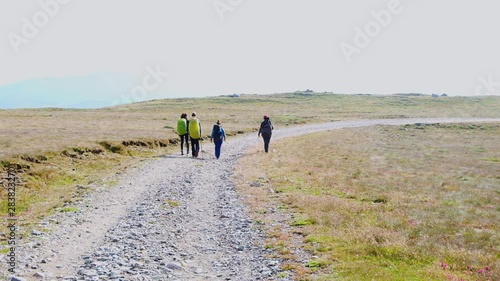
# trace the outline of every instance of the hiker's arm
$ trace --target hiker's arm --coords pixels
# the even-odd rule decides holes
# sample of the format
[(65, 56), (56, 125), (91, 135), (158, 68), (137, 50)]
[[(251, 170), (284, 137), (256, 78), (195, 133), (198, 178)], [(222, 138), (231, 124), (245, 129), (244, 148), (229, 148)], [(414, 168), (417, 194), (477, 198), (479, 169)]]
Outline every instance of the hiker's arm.
[(222, 137), (225, 142), (226, 140), (226, 136), (225, 131), (222, 127), (221, 129)]

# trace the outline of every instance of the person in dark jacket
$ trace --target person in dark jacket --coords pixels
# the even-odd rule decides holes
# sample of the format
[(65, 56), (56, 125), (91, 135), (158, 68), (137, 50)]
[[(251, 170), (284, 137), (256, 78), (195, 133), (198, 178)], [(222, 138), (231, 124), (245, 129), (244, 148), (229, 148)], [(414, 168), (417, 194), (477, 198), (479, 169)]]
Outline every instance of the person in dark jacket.
[(272, 134), (273, 126), (268, 116), (264, 116), (264, 119), (260, 126), (260, 128), (258, 134), (259, 138), (262, 134), (262, 136), (264, 140), (264, 149), (267, 154), (269, 150), (269, 145), (271, 138)]

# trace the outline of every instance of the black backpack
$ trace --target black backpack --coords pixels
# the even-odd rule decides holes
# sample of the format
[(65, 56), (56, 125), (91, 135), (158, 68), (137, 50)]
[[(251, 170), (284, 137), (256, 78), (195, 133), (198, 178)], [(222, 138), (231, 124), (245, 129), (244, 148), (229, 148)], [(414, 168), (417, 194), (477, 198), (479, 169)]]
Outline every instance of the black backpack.
[(214, 125), (213, 130), (214, 133), (213, 134), (215, 140), (217, 140), (221, 139), (222, 135), (222, 133), (220, 125), (216, 125), (218, 124)]
[(263, 128), (267, 128), (272, 129), (271, 121), (268, 119), (264, 121), (262, 127)]

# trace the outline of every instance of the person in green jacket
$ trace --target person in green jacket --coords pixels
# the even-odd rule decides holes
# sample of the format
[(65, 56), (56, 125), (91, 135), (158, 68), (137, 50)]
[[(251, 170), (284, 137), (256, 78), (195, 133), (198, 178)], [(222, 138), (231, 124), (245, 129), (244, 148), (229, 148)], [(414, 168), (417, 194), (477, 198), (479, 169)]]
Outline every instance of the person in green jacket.
[(196, 118), (196, 112), (193, 112), (191, 116), (193, 116), (192, 117), (189, 122), (189, 135), (191, 139), (192, 152), (192, 156), (197, 158), (200, 150), (200, 145), (199, 141), (201, 138), (201, 125), (200, 121)]
[(187, 120), (187, 114), (183, 112), (177, 122), (177, 132), (180, 137), (181, 141), (181, 155), (184, 155), (183, 151), (184, 143), (186, 144), (187, 153), (189, 156), (189, 138), (188, 140), (189, 132), (189, 120)]

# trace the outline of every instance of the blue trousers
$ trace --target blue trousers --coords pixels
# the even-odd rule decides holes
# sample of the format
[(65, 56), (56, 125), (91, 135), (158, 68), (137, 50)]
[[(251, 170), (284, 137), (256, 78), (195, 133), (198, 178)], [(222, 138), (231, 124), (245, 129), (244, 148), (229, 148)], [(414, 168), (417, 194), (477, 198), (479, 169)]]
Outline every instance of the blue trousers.
[(221, 139), (215, 140), (214, 138), (215, 150), (215, 156), (218, 160), (219, 159), (221, 152), (221, 148), (223, 141), (223, 139)]

